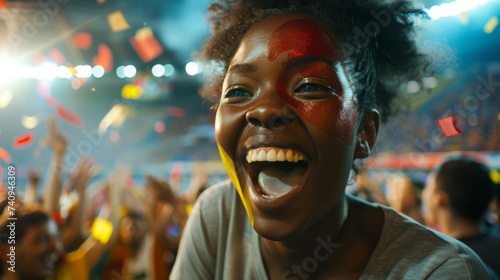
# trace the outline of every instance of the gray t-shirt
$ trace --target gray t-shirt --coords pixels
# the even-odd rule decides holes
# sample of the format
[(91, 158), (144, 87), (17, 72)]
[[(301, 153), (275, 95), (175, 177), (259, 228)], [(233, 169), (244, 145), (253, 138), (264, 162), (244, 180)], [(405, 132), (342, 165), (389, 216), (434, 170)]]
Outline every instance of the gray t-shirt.
[[(171, 274), (171, 279), (195, 280), (200, 279), (268, 279), (262, 258), (259, 243), (260, 237), (253, 229), (241, 200), (235, 188), (230, 181), (225, 181), (206, 190), (197, 202), (192, 211), (183, 234), (177, 259)], [(440, 279), (489, 279), (486, 269), (475, 253), (460, 242), (421, 225), (409, 218), (400, 214), (391, 208), (380, 206), (384, 213), (384, 224), (380, 239), (360, 279)], [(314, 268), (314, 261), (312, 257), (298, 275), (291, 269), (282, 279), (306, 279), (308, 269)], [(324, 250), (333, 249), (324, 247)]]

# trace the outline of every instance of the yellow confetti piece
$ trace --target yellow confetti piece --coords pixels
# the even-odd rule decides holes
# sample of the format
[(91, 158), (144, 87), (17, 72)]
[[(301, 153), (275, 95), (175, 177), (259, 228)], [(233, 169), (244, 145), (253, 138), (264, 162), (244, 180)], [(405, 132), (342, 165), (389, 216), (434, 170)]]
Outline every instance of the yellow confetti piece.
[(122, 89), (122, 97), (129, 99), (137, 99), (141, 97), (142, 96), (142, 92), (141, 88), (135, 85), (127, 84), (129, 85), (125, 85)]
[(497, 118), (500, 123), (500, 113), (498, 113)]
[(105, 2), (107, 0), (97, 0), (97, 3), (101, 4)]
[(491, 170), (490, 172), (490, 176), (492, 180), (495, 184), (500, 184), (500, 172), (499, 172), (495, 170)]
[(492, 16), (485, 25), (484, 28), (484, 32), (488, 34), (492, 33), (498, 24), (499, 22), (498, 18), (496, 16)]
[(223, 164), (231, 180), (235, 186), (242, 200), (252, 225), (253, 227), (254, 221), (253, 212), (251, 207), (250, 200), (250, 196), (248, 188), (243, 189), (240, 184), (236, 173), (233, 161), (220, 145), (218, 145), (219, 151), (220, 152)]
[(190, 215), (191, 212), (193, 208), (194, 207), (190, 204), (189, 204), (185, 206), (185, 211), (187, 215)]
[(462, 12), (460, 16), (460, 20), (464, 25), (468, 25), (469, 21), (467, 12), (465, 11), (463, 12)]
[(116, 12), (109, 14), (108, 13), (107, 19), (110, 26), (113, 32), (117, 32), (129, 29), (130, 27), (126, 21), (121, 11), (116, 11)]
[(108, 221), (99, 217), (97, 217), (94, 221), (90, 230), (92, 237), (94, 238), (103, 244), (107, 244), (110, 238), (113, 231), (113, 225)]

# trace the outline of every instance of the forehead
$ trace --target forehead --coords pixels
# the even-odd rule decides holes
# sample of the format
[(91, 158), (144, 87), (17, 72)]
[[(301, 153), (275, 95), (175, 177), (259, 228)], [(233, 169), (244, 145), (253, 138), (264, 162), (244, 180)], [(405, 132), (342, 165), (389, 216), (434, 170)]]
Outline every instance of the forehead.
[(275, 15), (268, 17), (257, 23), (246, 33), (241, 42), (233, 59), (231, 65), (249, 60), (265, 54), (270, 61), (274, 61), (278, 55), (284, 52), (288, 52), (288, 61), (301, 57), (306, 56), (325, 57), (331, 60), (337, 60), (339, 55), (333, 36), (322, 26), (317, 22), (303, 15), (297, 14), (286, 14), (284, 15)]
[(50, 227), (48, 222), (45, 222), (40, 224), (29, 226), (26, 228), (26, 232), (22, 238), (22, 242), (25, 242), (30, 243), (40, 236), (45, 235), (51, 234), (55, 235), (55, 231)]

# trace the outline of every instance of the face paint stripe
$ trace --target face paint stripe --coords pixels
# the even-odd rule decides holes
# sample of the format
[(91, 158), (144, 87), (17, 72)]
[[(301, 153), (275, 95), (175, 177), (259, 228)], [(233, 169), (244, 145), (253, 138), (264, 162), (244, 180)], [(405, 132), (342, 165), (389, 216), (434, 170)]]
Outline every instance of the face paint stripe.
[(247, 189), (242, 189), (237, 176), (234, 165), (233, 161), (220, 145), (218, 145), (219, 151), (221, 155), (222, 161), (227, 172), (231, 180), (235, 186), (242, 200), (252, 225), (252, 227), (254, 223), (254, 219), (252, 210), (250, 202), (250, 196)]
[[(357, 117), (357, 112), (353, 102), (346, 103), (342, 101), (343, 96), (321, 100), (311, 101), (303, 101), (293, 98), (287, 91), (287, 80), (291, 70), (289, 63), (282, 72), (276, 85), (276, 92), (283, 101), (295, 107), (298, 113), (306, 120), (314, 126), (322, 130), (332, 137), (340, 137), (347, 145), (351, 145), (354, 139), (354, 130)], [(269, 39), (267, 47), (267, 56), (270, 61), (274, 61), (278, 57), (280, 53), (289, 51), (287, 60), (289, 62), (302, 57), (322, 57), (329, 61), (339, 61), (339, 56), (336, 45), (332, 38), (319, 26), (313, 22), (303, 19), (297, 19), (286, 22), (275, 30)], [(334, 67), (322, 61), (309, 65), (301, 71), (302, 77), (313, 76), (327, 76), (335, 89), (343, 90), (338, 75), (332, 67)]]

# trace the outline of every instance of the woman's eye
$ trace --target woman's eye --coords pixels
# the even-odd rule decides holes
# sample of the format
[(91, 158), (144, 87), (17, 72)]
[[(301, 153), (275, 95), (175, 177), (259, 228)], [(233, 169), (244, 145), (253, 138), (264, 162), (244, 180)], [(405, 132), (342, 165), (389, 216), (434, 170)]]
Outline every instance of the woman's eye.
[(319, 99), (328, 98), (335, 94), (333, 89), (327, 86), (316, 83), (306, 83), (301, 85), (294, 90), (294, 95), (299, 98), (304, 99)]
[(227, 98), (236, 98), (249, 97), (253, 95), (248, 91), (244, 89), (239, 88), (236, 88), (228, 90), (224, 97)]
[(328, 87), (317, 84), (311, 83), (301, 85), (298, 89), (297, 87), (296, 92), (305, 92), (322, 91), (330, 91), (330, 89)]

